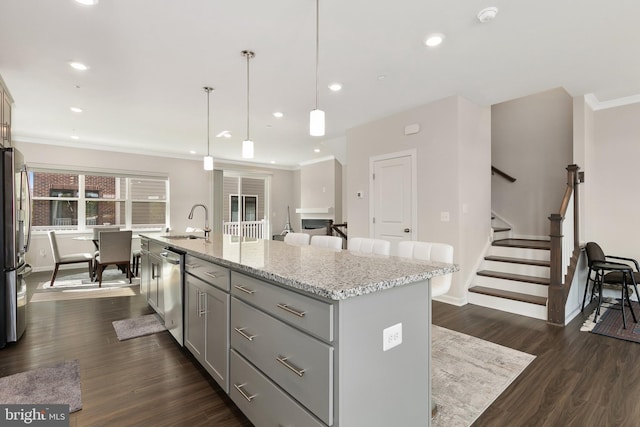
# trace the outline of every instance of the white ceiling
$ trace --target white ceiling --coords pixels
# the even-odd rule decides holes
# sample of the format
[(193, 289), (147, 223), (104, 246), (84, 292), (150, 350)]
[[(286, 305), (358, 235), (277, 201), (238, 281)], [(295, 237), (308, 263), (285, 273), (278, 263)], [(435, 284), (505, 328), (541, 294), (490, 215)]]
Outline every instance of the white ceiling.
[[(493, 1), (463, 0), (320, 0), (320, 108), (326, 111), (327, 133), (325, 137), (308, 136), (308, 116), (315, 102), (315, 0), (103, 0), (95, 7), (82, 6), (71, 0), (0, 0), (0, 71), (15, 101), (13, 139), (64, 145), (199, 158), (206, 152), (206, 96), (202, 86), (216, 87), (211, 97), (211, 154), (218, 159), (241, 161), (241, 142), (246, 136), (246, 62), (240, 51), (248, 48), (257, 54), (251, 62), (251, 136), (255, 143), (255, 162), (287, 167), (330, 155), (344, 158), (346, 129), (451, 95), (460, 95), (480, 105), (489, 105), (561, 86), (574, 96), (592, 93), (601, 102), (640, 94), (640, 0), (499, 0)], [(476, 18), (479, 9), (495, 5), (500, 11), (493, 22), (482, 24)], [(443, 32), (447, 38), (439, 48), (427, 48), (422, 41), (431, 32)], [(82, 73), (69, 68), (68, 61), (84, 61), (91, 69)], [(334, 80), (343, 84), (342, 92), (331, 93), (326, 86)], [(231, 139), (214, 138), (223, 129), (234, 133)], [(72, 105), (85, 109), (80, 115), (69, 111)], [(284, 111), (284, 119), (273, 118), (273, 111)]]

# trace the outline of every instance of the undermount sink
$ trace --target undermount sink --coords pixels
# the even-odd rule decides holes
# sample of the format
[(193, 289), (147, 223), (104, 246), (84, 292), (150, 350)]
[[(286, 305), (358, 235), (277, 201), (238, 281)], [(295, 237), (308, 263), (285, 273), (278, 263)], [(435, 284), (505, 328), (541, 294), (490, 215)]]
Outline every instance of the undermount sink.
[(187, 239), (205, 239), (205, 237), (203, 236), (189, 235), (169, 235), (165, 236), (162, 236), (163, 238), (170, 239), (182, 240)]

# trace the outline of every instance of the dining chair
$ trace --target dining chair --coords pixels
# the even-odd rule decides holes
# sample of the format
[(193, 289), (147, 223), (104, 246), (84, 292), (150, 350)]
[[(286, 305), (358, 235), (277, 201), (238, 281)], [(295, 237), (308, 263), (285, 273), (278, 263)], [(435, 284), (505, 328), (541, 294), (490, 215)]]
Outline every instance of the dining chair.
[(304, 246), (309, 245), (310, 235), (306, 233), (297, 233), (291, 232), (286, 234), (284, 238), (284, 242), (293, 245)]
[(343, 240), (341, 237), (335, 236), (319, 235), (315, 235), (311, 237), (310, 244), (311, 246), (338, 249), (342, 250)]
[(105, 268), (109, 265), (116, 265), (125, 269), (126, 274), (130, 284), (132, 280), (130, 263), (132, 251), (132, 230), (123, 231), (103, 232), (99, 233), (99, 242), (100, 250), (99, 254), (96, 258), (96, 267), (99, 286), (101, 288), (102, 275)]
[[(442, 243), (411, 241), (402, 241), (398, 243), (398, 257), (447, 263), (453, 263), (453, 259), (454, 249), (452, 245)], [(447, 275), (438, 276), (430, 279), (431, 297), (443, 295), (448, 292), (451, 287), (452, 281), (452, 274), (445, 274)]]
[(52, 254), (55, 264), (53, 273), (50, 282), (50, 286), (53, 286), (60, 265), (86, 262), (88, 265), (90, 279), (93, 277), (93, 255), (90, 253), (76, 253), (64, 255), (60, 254), (55, 233), (55, 231), (51, 230), (48, 233)]
[(585, 247), (587, 258), (587, 262), (589, 268), (583, 297), (582, 310), (584, 309), (590, 282), (591, 284), (591, 301), (597, 291), (598, 295), (598, 304), (594, 316), (594, 324), (600, 312), (600, 307), (602, 302), (603, 286), (607, 285), (621, 288), (621, 301), (620, 306), (622, 313), (623, 325), (626, 330), (626, 318), (624, 314), (625, 300), (628, 303), (634, 322), (637, 322), (629, 294), (630, 286), (634, 291), (638, 299), (638, 293), (637, 284), (640, 279), (640, 266), (637, 260), (631, 258), (609, 255), (605, 255), (600, 245), (595, 242), (588, 242)]
[(348, 250), (353, 252), (370, 254), (389, 255), (390, 253), (390, 242), (382, 239), (364, 238), (358, 237), (354, 237), (349, 240), (348, 245)]
[(95, 266), (95, 260), (99, 255), (99, 237), (101, 232), (107, 232), (120, 231), (120, 226), (104, 226), (100, 225), (93, 228), (93, 235), (92, 240), (95, 246), (96, 250), (93, 255), (94, 259), (93, 264), (94, 262), (94, 270), (93, 268), (94, 277), (92, 277), (92, 280), (95, 280), (96, 269)]

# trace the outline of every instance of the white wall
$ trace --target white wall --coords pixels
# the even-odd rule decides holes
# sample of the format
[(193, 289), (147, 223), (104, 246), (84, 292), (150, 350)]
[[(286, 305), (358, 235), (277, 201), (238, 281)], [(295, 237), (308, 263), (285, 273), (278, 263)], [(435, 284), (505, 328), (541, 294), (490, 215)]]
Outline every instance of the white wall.
[(322, 161), (304, 164), (300, 170), (300, 184), (301, 190), (299, 207), (304, 208), (331, 208), (330, 212), (326, 214), (319, 214), (315, 213), (305, 214), (300, 214), (301, 218), (326, 219), (333, 219), (336, 224), (342, 222), (342, 204), (343, 200), (342, 193), (342, 165), (336, 159), (332, 158)]
[(585, 234), (582, 239), (586, 242), (594, 241), (600, 244), (606, 254), (630, 257), (640, 260), (640, 228), (638, 224), (638, 212), (640, 212), (640, 202), (638, 198), (640, 183), (638, 176), (638, 160), (640, 156), (640, 103), (594, 111), (594, 139), (592, 160), (585, 169), (585, 191), (588, 191), (588, 198), (585, 203), (585, 208), (588, 213), (588, 220), (585, 224)]
[[(489, 107), (479, 107), (460, 97), (450, 97), (351, 129), (347, 133), (347, 194), (345, 198), (347, 206), (348, 233), (350, 237), (369, 236), (369, 162), (371, 157), (413, 149), (417, 150), (418, 240), (448, 243), (454, 245), (454, 262), (460, 265), (462, 271), (454, 274), (452, 288), (448, 295), (448, 302), (464, 303), (469, 279), (475, 273), (474, 268), (488, 239), (490, 227), (490, 113)], [(416, 123), (420, 125), (420, 133), (404, 136), (404, 126)], [(443, 210), (450, 213), (450, 222), (440, 222), (440, 214)], [(355, 194), (359, 191), (364, 191), (364, 198), (358, 199)]]
[(527, 237), (541, 237), (549, 235), (549, 214), (558, 212), (566, 184), (566, 166), (572, 163), (573, 125), (573, 100), (564, 89), (554, 89), (545, 92), (493, 105), (491, 115), (492, 119), (491, 131), (492, 135), (491, 152), (493, 166), (516, 178), (516, 182), (512, 183), (497, 175), (492, 176), (492, 208), (497, 214), (511, 224), (513, 233), (518, 236)]

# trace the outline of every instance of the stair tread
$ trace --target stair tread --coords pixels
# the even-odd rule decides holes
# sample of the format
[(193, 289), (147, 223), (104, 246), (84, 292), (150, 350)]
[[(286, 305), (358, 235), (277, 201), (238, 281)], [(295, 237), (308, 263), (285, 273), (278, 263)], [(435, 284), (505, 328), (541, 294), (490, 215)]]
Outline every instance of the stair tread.
[(488, 270), (477, 271), (477, 275), (482, 276), (523, 282), (532, 283), (543, 285), (549, 285), (550, 280), (548, 278), (533, 276), (516, 274), (510, 273), (500, 272)]
[(486, 256), (484, 259), (488, 261), (492, 261), (510, 263), (528, 265), (546, 267), (550, 267), (550, 262), (543, 260), (539, 260), (520, 258), (506, 257), (500, 256), (496, 256), (490, 255), (492, 256)]
[(492, 245), (494, 246), (513, 247), (518, 248), (537, 249), (550, 250), (550, 241), (546, 240), (520, 239), (511, 239), (502, 239), (493, 241)]
[(512, 229), (508, 227), (493, 227), (494, 232), (502, 232), (509, 231)]
[(469, 288), (469, 292), (471, 292), (513, 300), (518, 301), (539, 305), (546, 305), (547, 298), (538, 296), (503, 290), (478, 286), (474, 286)]

